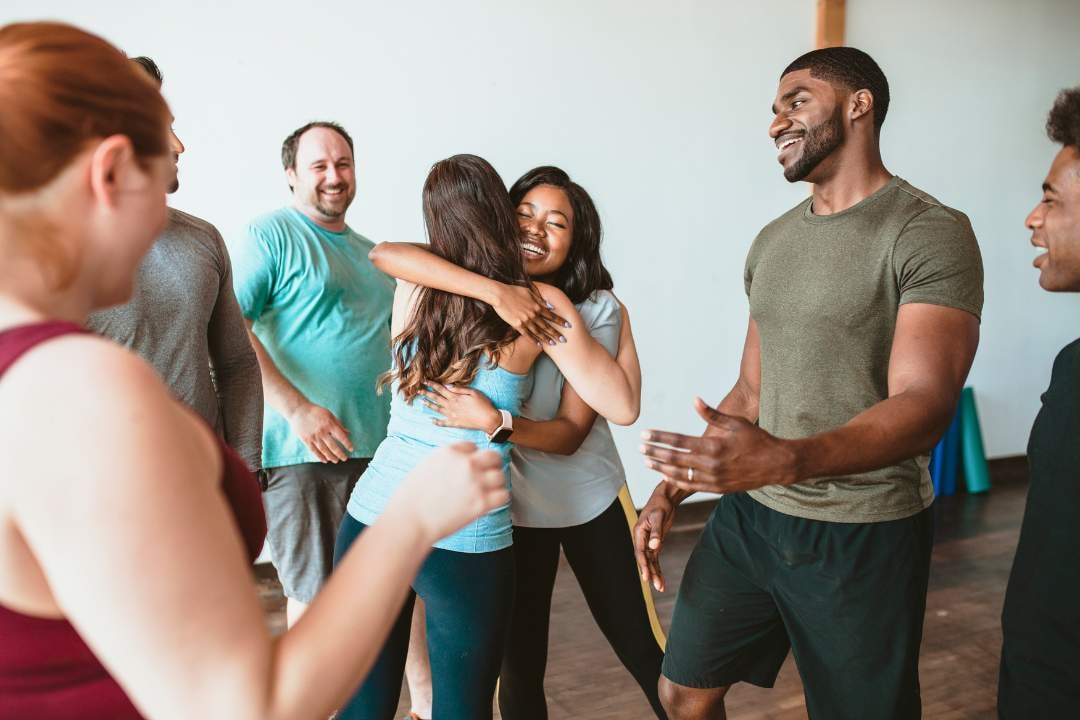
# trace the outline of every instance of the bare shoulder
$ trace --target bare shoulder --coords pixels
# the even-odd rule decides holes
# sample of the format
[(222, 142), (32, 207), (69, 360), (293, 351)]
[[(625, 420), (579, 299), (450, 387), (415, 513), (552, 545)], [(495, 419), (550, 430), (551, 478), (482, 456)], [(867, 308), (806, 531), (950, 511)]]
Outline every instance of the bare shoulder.
[(405, 329), (411, 320), (414, 306), (417, 299), (420, 286), (399, 278), (396, 285), (392, 308), (391, 331), (392, 337), (396, 339)]
[(172, 396), (151, 367), (136, 355), (106, 340), (88, 334), (61, 337), (34, 348), (14, 365), (0, 383), (0, 452), (32, 475), (46, 475), (33, 467), (45, 457), (63, 475), (70, 475), (69, 463), (80, 464), (89, 474), (94, 468), (106, 472), (141, 464), (150, 454), (168, 455), (174, 446), (186, 446), (189, 452), (205, 444), (197, 433), (197, 424)]
[(24, 409), (46, 411), (51, 400), (60, 400), (70, 405), (96, 401), (106, 407), (133, 397), (143, 398), (147, 402), (169, 398), (167, 391), (151, 366), (133, 353), (108, 340), (92, 335), (70, 335), (51, 340), (32, 349), (11, 367), (0, 385), (0, 394), (12, 393), (12, 399), (33, 397), (37, 400)]

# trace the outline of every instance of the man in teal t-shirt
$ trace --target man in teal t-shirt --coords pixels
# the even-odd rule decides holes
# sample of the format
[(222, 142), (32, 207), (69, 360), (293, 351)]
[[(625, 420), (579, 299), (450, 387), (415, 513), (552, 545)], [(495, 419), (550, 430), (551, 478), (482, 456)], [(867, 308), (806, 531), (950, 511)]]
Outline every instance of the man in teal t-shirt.
[(262, 465), (267, 471), (264, 498), (269, 528), (268, 541), (288, 602), (288, 624), (293, 624), (330, 574), (336, 532), (352, 489), (385, 434), (389, 416), (389, 397), (376, 395), (377, 378), (390, 367), (390, 320), (394, 283), (373, 267), (367, 257), (374, 244), (345, 225), (345, 213), (355, 194), (353, 142), (344, 129), (334, 123), (318, 122), (299, 127), (282, 145), (282, 161), (293, 197), (292, 205), (257, 218), (234, 253), (236, 291), (261, 366), (265, 397)]

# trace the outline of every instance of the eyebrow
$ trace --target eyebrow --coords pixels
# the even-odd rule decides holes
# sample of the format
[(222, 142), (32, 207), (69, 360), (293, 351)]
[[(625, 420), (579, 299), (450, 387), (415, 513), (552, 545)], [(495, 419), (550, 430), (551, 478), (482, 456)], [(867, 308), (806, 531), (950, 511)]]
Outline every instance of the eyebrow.
[(321, 158), (316, 158), (309, 163), (309, 167), (317, 164), (330, 163), (337, 164), (344, 162), (353, 163), (352, 159), (345, 156), (342, 156), (335, 159)]
[[(797, 86), (780, 97), (780, 103), (785, 103), (797, 95), (802, 92), (810, 92), (809, 89), (803, 86)], [(770, 109), (774, 116), (778, 112), (775, 104), (773, 104)]]

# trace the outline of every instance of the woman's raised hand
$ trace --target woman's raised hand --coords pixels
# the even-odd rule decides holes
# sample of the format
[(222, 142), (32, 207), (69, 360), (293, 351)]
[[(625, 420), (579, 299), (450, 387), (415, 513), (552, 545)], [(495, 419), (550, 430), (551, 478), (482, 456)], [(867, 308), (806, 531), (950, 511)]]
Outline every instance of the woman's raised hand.
[(534, 287), (526, 287), (502, 284), (491, 306), (503, 320), (521, 334), (529, 337), (538, 343), (553, 345), (559, 342), (563, 335), (562, 330), (571, 326), (565, 319), (553, 312), (552, 308)]
[[(509, 497), (500, 454), (492, 451), (478, 451), (474, 444), (463, 442), (446, 446), (434, 451), (408, 474), (391, 501), (395, 515), (399, 512), (407, 513), (432, 543), (451, 534), (482, 515), (508, 503)], [(392, 511), (388, 505), (387, 514)]]

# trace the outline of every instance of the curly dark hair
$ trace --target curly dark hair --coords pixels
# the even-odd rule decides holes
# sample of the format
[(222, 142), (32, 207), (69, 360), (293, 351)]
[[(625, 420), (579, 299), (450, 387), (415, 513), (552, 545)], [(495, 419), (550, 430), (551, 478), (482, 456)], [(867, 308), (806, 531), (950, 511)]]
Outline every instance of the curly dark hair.
[[(501, 177), (487, 161), (475, 155), (457, 155), (434, 164), (424, 185), (422, 205), (431, 252), (465, 269), (505, 284), (530, 285), (521, 256), (517, 216)], [(419, 288), (410, 321), (394, 342), (394, 368), (380, 378), (379, 388), (396, 378), (402, 396), (410, 403), (427, 383), (450, 383), (467, 384), (473, 380), (481, 363), (497, 364), (502, 351), (519, 336), (489, 305), (473, 299), (430, 288)]]
[(529, 171), (516, 181), (509, 191), (510, 199), (514, 206), (518, 206), (529, 191), (538, 186), (547, 185), (559, 188), (565, 193), (573, 213), (573, 230), (569, 252), (565, 261), (552, 276), (543, 279), (562, 290), (574, 304), (582, 303), (596, 290), (612, 290), (614, 282), (601, 257), (600, 250), (602, 227), (599, 214), (590, 196), (584, 188), (572, 180), (566, 172), (555, 166), (540, 166)]
[(873, 116), (875, 129), (880, 130), (888, 110), (890, 99), (889, 85), (886, 77), (879, 66), (870, 55), (861, 50), (851, 47), (829, 47), (808, 52), (793, 61), (781, 74), (781, 78), (791, 72), (809, 68), (811, 76), (852, 92), (863, 89), (869, 90), (874, 99)]
[(1080, 86), (1063, 90), (1059, 93), (1053, 106), (1049, 113), (1046, 124), (1046, 130), (1050, 139), (1054, 142), (1080, 150)]

